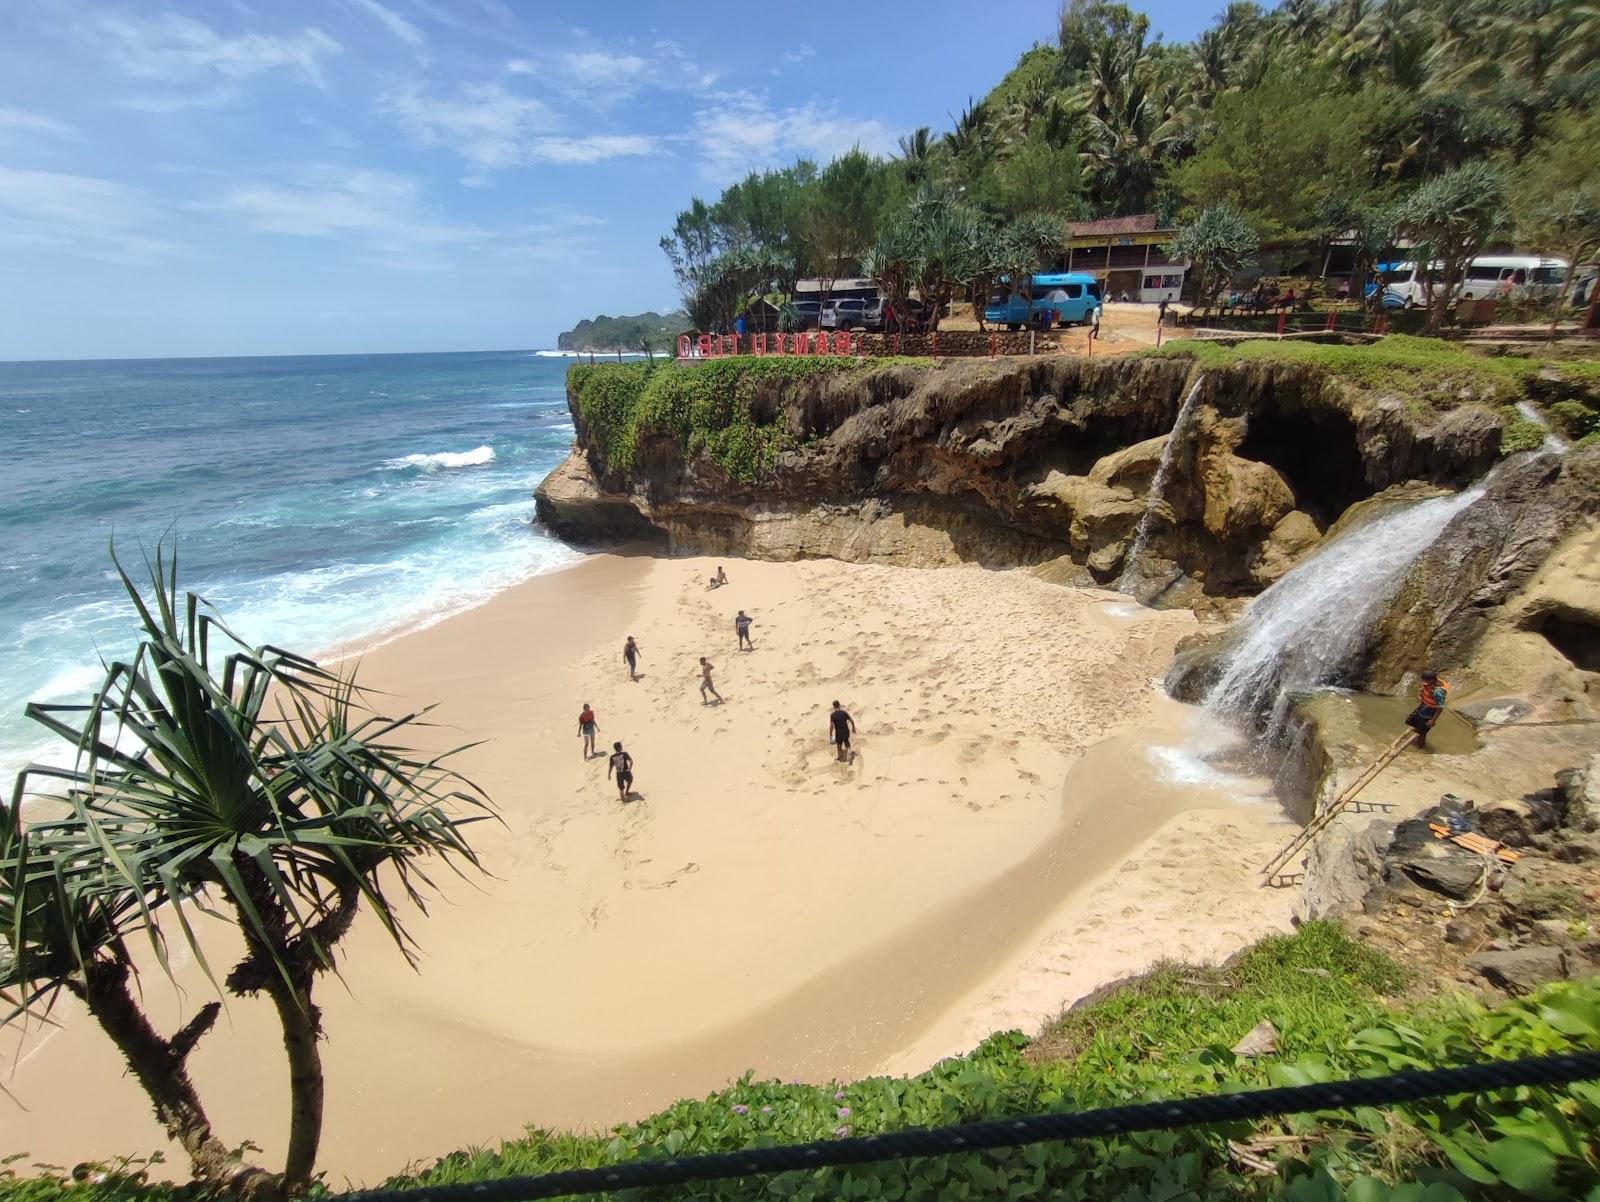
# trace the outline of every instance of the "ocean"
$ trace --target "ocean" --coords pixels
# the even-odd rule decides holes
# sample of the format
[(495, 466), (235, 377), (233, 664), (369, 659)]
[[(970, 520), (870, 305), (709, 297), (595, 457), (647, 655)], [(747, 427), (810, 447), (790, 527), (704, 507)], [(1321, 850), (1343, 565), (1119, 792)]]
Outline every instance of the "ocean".
[(0, 363), (0, 776), (8, 796), (16, 770), (35, 757), (59, 761), (71, 750), (22, 715), (28, 700), (86, 700), (102, 676), (101, 663), (130, 651), (136, 625), (109, 557), (110, 540), (136, 580), (143, 572), (143, 553), (161, 539), (179, 550), (180, 586), (203, 594), (245, 640), (310, 652), (426, 625), (576, 556), (533, 526), (532, 487), (566, 454), (573, 433), (563, 394), (567, 357), (520, 352), (118, 361)]

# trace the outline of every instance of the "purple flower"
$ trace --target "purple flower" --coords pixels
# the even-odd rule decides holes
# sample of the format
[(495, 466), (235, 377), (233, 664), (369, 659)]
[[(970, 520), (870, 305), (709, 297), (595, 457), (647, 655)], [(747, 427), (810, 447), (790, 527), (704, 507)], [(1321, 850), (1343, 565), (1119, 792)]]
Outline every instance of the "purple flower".
[(737, 1115), (743, 1115), (748, 1114), (749, 1110), (748, 1105), (736, 1104), (731, 1107), (733, 1113)]
[(761, 1113), (768, 1114), (772, 1113), (772, 1106), (761, 1106)]
[(850, 1116), (851, 1112), (849, 1107), (837, 1107), (837, 1115), (841, 1118), (846, 1118)]
[(846, 1095), (843, 1090), (837, 1090), (833, 1096), (835, 1101), (843, 1101)]
[(833, 1133), (836, 1137), (843, 1138), (849, 1136), (849, 1127), (846, 1125), (841, 1125), (835, 1129)]

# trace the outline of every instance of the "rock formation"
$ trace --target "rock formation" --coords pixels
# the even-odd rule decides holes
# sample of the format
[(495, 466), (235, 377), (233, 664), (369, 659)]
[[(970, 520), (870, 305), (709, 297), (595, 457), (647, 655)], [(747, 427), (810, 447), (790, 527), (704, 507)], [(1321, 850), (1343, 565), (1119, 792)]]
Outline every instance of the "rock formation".
[[(900, 365), (760, 383), (748, 401), (751, 421), (780, 428), (790, 449), (748, 483), (733, 479), (703, 450), (693, 454), (666, 430), (641, 426), (629, 470), (616, 468), (570, 396), (579, 436), (573, 454), (536, 493), (540, 519), (559, 536), (581, 543), (614, 542), (652, 529), (672, 550), (785, 559), (819, 555), (930, 566), (970, 560), (997, 566), (1069, 559), (1100, 583), (1117, 578), (1194, 365), (1184, 357), (1128, 356), (1096, 360), (1043, 356), (920, 367)], [(1482, 474), (1497, 458), (1500, 417), (1476, 402), (1443, 412), (1357, 392), (1313, 366), (1261, 362), (1208, 371), (1193, 426), (1178, 452), (1139, 572), (1171, 601), (1254, 592), (1286, 572), (1349, 506), (1405, 480), (1457, 487)]]

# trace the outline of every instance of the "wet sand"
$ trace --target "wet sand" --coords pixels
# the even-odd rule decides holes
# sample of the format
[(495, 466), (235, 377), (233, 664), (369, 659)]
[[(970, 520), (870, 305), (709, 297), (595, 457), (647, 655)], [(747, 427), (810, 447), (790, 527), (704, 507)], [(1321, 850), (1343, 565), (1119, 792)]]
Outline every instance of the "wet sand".
[[(370, 652), (361, 679), (390, 694), (390, 708), (439, 701), (437, 746), (484, 738), (460, 763), (494, 797), (504, 822), (472, 829), (490, 876), (471, 884), (442, 876), (447, 895), (411, 923), (424, 957), (414, 973), (371, 922), (347, 939), (342, 981), (322, 983), (330, 1098), (323, 1161), (332, 1182), (374, 1182), (408, 1164), (539, 1126), (599, 1126), (640, 1117), (679, 1095), (703, 1093), (744, 1072), (811, 1079), (920, 1068), (1002, 1026), (1031, 1026), (1103, 981), (1171, 954), (1222, 955), (1282, 922), (1246, 869), (1274, 848), (1288, 828), (1252, 784), (1152, 759), (1151, 749), (1189, 742), (1188, 715), (1154, 685), (1193, 616), (1136, 610), (1109, 594), (1049, 585), (1025, 573), (962, 568), (930, 572), (833, 562), (727, 563), (731, 585), (707, 592), (714, 561), (598, 556)], [(64, 1002), (60, 1029), (29, 1033), (1, 1081), (29, 1110), (0, 1098), (0, 1146), (56, 1163), (154, 1150), (162, 1137), (104, 1039)], [(276, 1159), (284, 1142), (284, 1068), (267, 1007), (237, 1001), (192, 1064), (223, 1140), (255, 1139)], [(598, 710), (601, 747), (620, 737), (636, 757), (636, 795), (624, 805), (605, 779), (605, 759), (582, 760), (576, 718), (585, 700)], [(151, 1012), (169, 1030), (212, 995), (192, 964), (181, 972), (186, 1008), (157, 976), (145, 978)], [(837, 697), (857, 720), (856, 759), (840, 765), (827, 741), (826, 710)], [(724, 705), (701, 705), (697, 656), (712, 658)], [(753, 652), (736, 651), (732, 617), (742, 607), (755, 619)], [(629, 681), (619, 651), (627, 633), (640, 639), (642, 679)], [(206, 934), (216, 963), (229, 962), (226, 931)]]

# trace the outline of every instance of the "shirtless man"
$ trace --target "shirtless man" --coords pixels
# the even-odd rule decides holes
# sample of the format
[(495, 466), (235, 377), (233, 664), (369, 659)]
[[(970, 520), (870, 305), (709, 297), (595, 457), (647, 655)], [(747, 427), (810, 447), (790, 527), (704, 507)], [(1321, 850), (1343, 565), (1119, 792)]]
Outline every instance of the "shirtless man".
[(734, 621), (740, 650), (748, 649), (753, 650), (753, 643), (749, 633), (752, 621), (743, 610), (740, 610)]
[(639, 656), (639, 651), (633, 635), (627, 638), (622, 654), (630, 674), (630, 680), (637, 680), (638, 676), (636, 668)]
[(618, 741), (613, 744), (614, 750), (608, 761), (608, 779), (615, 773), (616, 781), (619, 791), (619, 800), (626, 802), (633, 782), (632, 759), (631, 755), (623, 750), (622, 742)]
[(586, 701), (578, 718), (579, 732), (583, 740), (583, 754), (585, 761), (597, 753), (595, 744), (597, 729), (597, 721), (595, 713)]
[(707, 658), (702, 656), (699, 660), (702, 673), (702, 681), (700, 687), (703, 704), (708, 704), (706, 697), (707, 692), (720, 703), (724, 700), (715, 688), (712, 677), (713, 666)]
[(836, 746), (838, 761), (847, 762), (850, 751), (851, 735), (855, 728), (853, 720), (847, 711), (843, 709), (839, 701), (834, 699), (829, 717), (831, 740)]

